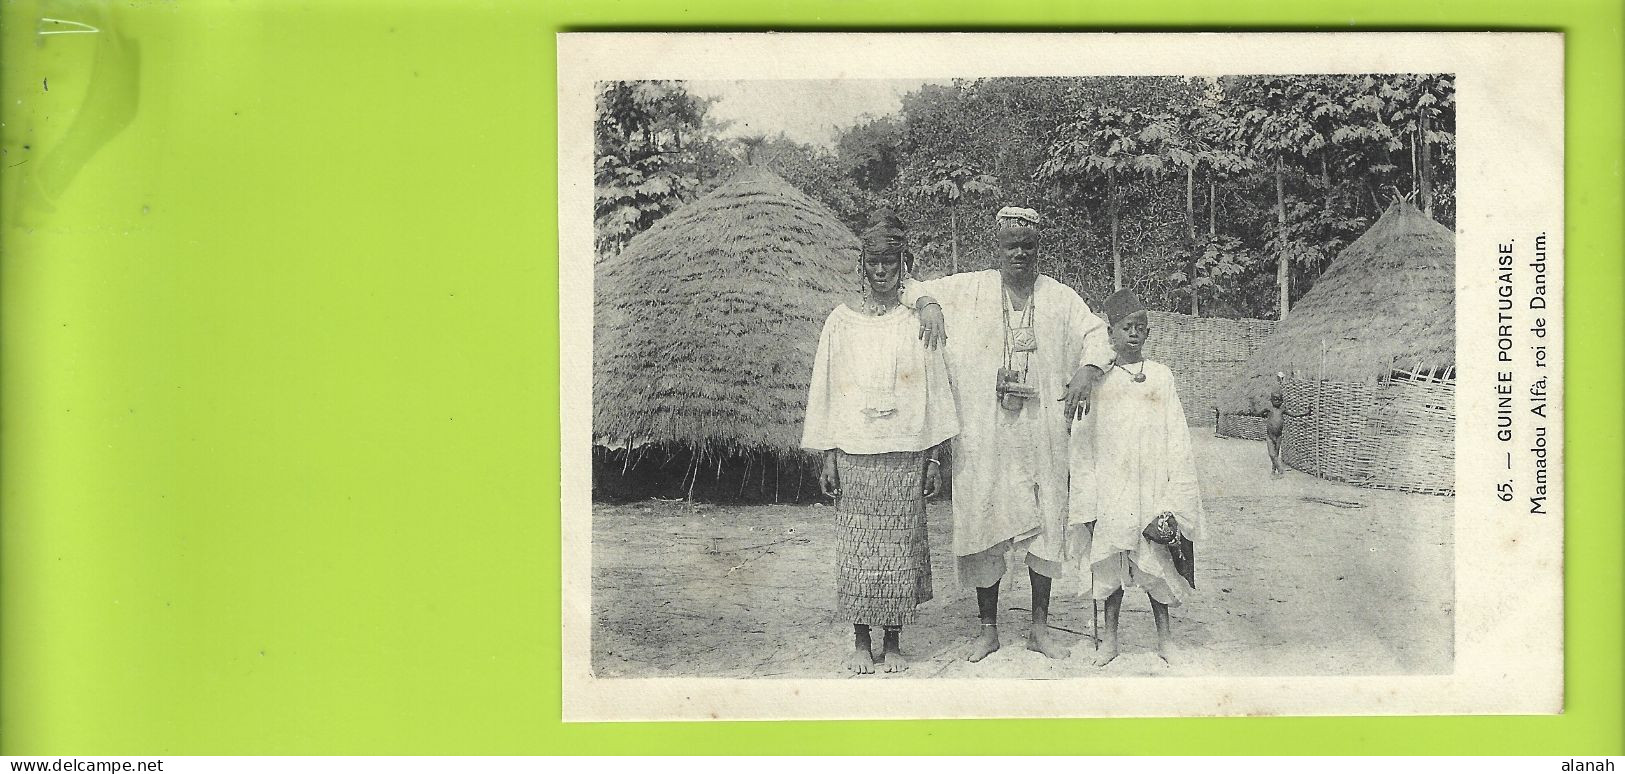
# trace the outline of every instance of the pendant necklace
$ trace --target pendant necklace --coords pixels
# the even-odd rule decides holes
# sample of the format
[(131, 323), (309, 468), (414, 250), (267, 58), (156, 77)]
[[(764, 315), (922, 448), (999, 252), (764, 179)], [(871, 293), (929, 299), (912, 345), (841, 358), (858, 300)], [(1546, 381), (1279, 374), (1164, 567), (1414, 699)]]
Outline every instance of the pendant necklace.
[(882, 316), (887, 313), (900, 302), (894, 301), (888, 305), (885, 301), (880, 301), (874, 300), (872, 296), (865, 295), (862, 300), (863, 311), (870, 316)]
[(1138, 372), (1129, 371), (1126, 367), (1114, 360), (1113, 365), (1132, 377), (1132, 381), (1137, 382), (1142, 382), (1146, 381), (1144, 360), (1140, 361), (1141, 367)]
[(1015, 364), (1018, 354), (1027, 356), (1021, 358), (1022, 366), (1019, 370), (1024, 381), (1030, 366), (1030, 353), (1037, 350), (1036, 333), (1034, 329), (1035, 305), (1035, 294), (1028, 295), (1025, 307), (1012, 323), (1014, 299), (1008, 287), (1001, 287), (1003, 317), (1005, 337), (1004, 346), (1005, 368), (1016, 372)]

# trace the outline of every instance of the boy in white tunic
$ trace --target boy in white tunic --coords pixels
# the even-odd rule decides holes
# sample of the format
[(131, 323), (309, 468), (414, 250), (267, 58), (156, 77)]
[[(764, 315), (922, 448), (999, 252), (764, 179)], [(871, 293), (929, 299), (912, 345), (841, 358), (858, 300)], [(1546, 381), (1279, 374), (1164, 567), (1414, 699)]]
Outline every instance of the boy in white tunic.
[(1205, 538), (1205, 522), (1188, 427), (1171, 371), (1164, 365), (1143, 359), (1142, 348), (1150, 333), (1148, 316), (1136, 295), (1123, 289), (1104, 301), (1115, 358), (1094, 390), (1091, 413), (1073, 429), (1070, 516), (1073, 555), (1085, 566), (1093, 599), (1104, 601), (1105, 630), (1096, 664), (1103, 666), (1119, 654), (1118, 626), (1124, 588), (1134, 586), (1148, 592), (1157, 634), (1157, 654), (1169, 663), (1174, 661), (1169, 607), (1179, 604), (1194, 591), (1194, 545)]

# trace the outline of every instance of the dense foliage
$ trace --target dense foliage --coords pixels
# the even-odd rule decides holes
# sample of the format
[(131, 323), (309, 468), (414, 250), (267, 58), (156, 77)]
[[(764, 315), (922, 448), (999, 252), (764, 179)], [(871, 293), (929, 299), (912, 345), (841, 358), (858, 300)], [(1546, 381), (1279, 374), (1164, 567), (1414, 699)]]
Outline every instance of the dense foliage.
[(1446, 227), (1455, 225), (1454, 81), (1449, 75), (1319, 75), (1315, 76), (1004, 78), (926, 85), (906, 95), (897, 114), (849, 126), (826, 148), (778, 137), (726, 142), (707, 115), (710, 104), (689, 94), (679, 82), (604, 83), (598, 96), (596, 177), (598, 250), (613, 252), (666, 213), (715, 186), (746, 161), (765, 165), (836, 212), (854, 230), (880, 205), (898, 208), (908, 225), (925, 276), (990, 266), (992, 215), (1002, 205), (1032, 206), (1045, 216), (1046, 270), (1096, 302), (1116, 287), (1133, 287), (1150, 306), (1212, 316), (1277, 317), (1284, 297), (1300, 298), (1339, 251), (1366, 230), (1395, 197), (1410, 198)]

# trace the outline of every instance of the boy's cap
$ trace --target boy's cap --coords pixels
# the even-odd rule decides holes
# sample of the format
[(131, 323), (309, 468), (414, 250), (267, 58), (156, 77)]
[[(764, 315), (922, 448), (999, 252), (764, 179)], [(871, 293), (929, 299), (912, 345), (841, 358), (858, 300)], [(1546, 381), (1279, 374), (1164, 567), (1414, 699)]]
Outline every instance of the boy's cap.
[(1146, 310), (1136, 293), (1128, 289), (1123, 289), (1115, 292), (1106, 298), (1102, 304), (1109, 323), (1114, 325), (1123, 319), (1137, 312)]

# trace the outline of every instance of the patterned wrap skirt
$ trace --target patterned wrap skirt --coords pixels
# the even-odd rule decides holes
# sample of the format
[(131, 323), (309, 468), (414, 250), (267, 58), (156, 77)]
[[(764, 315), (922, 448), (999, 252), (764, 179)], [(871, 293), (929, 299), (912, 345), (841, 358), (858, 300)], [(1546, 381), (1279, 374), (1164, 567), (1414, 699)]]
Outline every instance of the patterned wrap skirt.
[(837, 503), (837, 612), (839, 619), (858, 624), (897, 626), (915, 622), (916, 606), (933, 598), (925, 502), (922, 492), (924, 481), (924, 452), (897, 452), (857, 456), (838, 451), (837, 466), (841, 493)]

